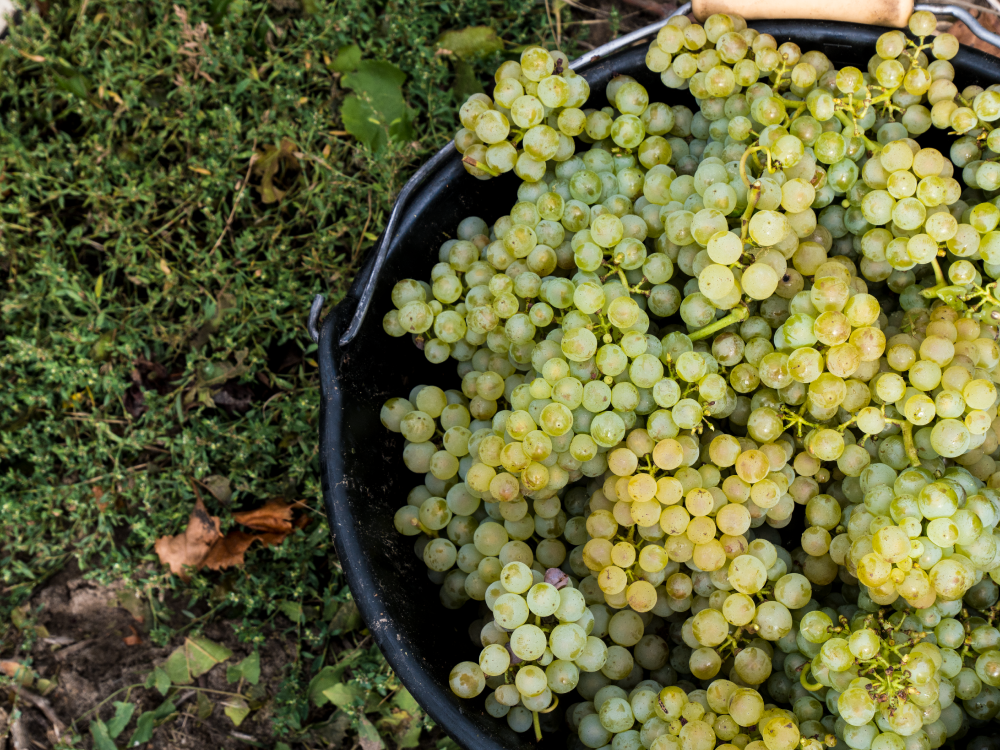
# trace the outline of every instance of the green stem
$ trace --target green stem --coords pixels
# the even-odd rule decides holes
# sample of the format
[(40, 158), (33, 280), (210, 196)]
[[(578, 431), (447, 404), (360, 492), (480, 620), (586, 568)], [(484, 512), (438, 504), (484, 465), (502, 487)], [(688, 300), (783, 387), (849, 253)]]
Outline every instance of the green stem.
[(906, 419), (901, 425), (905, 450), (912, 467), (916, 468), (920, 468), (920, 462), (913, 439), (913, 424)]
[(824, 687), (821, 683), (811, 683), (806, 680), (808, 680), (807, 676), (811, 669), (811, 664), (807, 662), (800, 673), (800, 684), (808, 690), (812, 692), (818, 691)]
[(120, 693), (124, 691), (130, 691), (136, 688), (144, 686), (144, 683), (137, 683), (120, 688), (109, 695), (103, 700), (74, 719), (71, 723), (75, 724), (89, 714), (100, 709)]
[(464, 156), (462, 162), (474, 167), (496, 178), (500, 173), (484, 162), (479, 161), (469, 156)]
[(742, 322), (750, 316), (747, 308), (741, 304), (728, 315), (701, 329), (693, 333), (688, 334), (689, 340), (696, 341), (705, 338), (734, 323)]
[(538, 712), (532, 710), (533, 720), (533, 724), (536, 740), (540, 742), (542, 739), (542, 734), (540, 725), (539, 721)]
[(938, 286), (945, 286), (946, 284), (944, 277), (936, 256), (930, 260), (934, 273), (936, 282)]
[(741, 242), (747, 242), (749, 222), (753, 211), (758, 201), (762, 191), (761, 183), (757, 179), (750, 188), (748, 195), (748, 204), (746, 209), (741, 218)]

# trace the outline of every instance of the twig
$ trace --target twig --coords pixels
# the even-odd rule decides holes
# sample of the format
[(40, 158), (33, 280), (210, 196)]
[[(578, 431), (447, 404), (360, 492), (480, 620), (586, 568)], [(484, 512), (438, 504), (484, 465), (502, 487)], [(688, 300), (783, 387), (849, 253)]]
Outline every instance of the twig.
[(369, 190), (367, 195), (368, 207), (368, 215), (357, 245), (352, 256), (352, 266), (356, 260), (369, 225), (372, 215), (371, 191)]
[(29, 750), (29, 742), (23, 720), (23, 711), (20, 716), (12, 723), (10, 728), (13, 750)]
[(48, 700), (23, 687), (14, 686), (13, 691), (20, 697), (33, 705), (42, 712), (53, 726), (54, 731), (57, 741), (66, 728), (66, 725), (59, 719)]
[(548, 24), (550, 31), (552, 33), (557, 49), (560, 45), (560, 41), (553, 28), (552, 19), (550, 8), (549, 0), (544, 0), (545, 7)]
[(566, 4), (575, 9), (591, 13), (597, 15), (608, 15), (608, 12), (602, 9), (593, 8), (579, 4), (573, 0), (563, 0)]
[[(98, 482), (113, 475), (111, 474), (107, 474), (78, 483), (84, 485)], [(141, 464), (126, 468), (124, 471), (129, 472), (140, 470), (148, 466), (148, 463)]]
[(251, 156), (247, 171), (238, 193), (233, 203), (232, 209), (222, 232), (211, 249), (209, 255), (214, 254), (215, 250), (219, 247), (225, 235), (229, 230), (240, 201), (248, 183), (249, 177), (253, 166), (257, 160), (258, 156), (256, 150), (256, 137), (251, 148), (253, 152)]

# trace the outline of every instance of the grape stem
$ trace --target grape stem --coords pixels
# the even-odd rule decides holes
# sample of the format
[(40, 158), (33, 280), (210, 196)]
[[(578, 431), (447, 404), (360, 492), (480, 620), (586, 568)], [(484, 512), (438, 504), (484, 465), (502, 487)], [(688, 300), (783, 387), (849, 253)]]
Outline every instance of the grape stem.
[(533, 725), (536, 738), (536, 741), (542, 741), (542, 734), (537, 711), (532, 711), (533, 719)]
[(498, 177), (500, 173), (485, 163), (477, 160), (472, 157), (464, 156), (462, 162), (467, 164), (484, 172), (494, 177)]
[(820, 690), (824, 687), (821, 683), (814, 683), (808, 682), (807, 676), (810, 672), (811, 668), (811, 663), (807, 662), (804, 666), (800, 674), (800, 682), (803, 687), (812, 692)]
[(705, 338), (730, 325), (744, 321), (749, 317), (749, 312), (746, 306), (741, 303), (739, 306), (726, 316), (703, 328), (695, 332), (687, 335), (691, 341), (696, 341)]
[(902, 430), (904, 445), (907, 456), (913, 468), (919, 468), (921, 464), (915, 445), (913, 438), (913, 424), (907, 420), (886, 419), (886, 423), (892, 423), (900, 426)]
[[(762, 187), (759, 180), (755, 180), (749, 191), (747, 208), (741, 218), (741, 242), (746, 243), (748, 236), (748, 230), (750, 218), (762, 192)], [(743, 164), (741, 162), (741, 174)]]
[(936, 256), (932, 257), (930, 262), (932, 266), (937, 284), (939, 286), (945, 286), (946, 284), (944, 277)]
[(762, 151), (767, 155), (767, 168), (769, 173), (773, 173), (775, 170), (770, 152), (767, 148), (759, 145), (755, 145), (746, 150), (740, 160), (740, 174), (743, 181), (749, 189), (752, 185), (747, 177), (746, 168), (746, 162), (749, 156), (757, 152)]

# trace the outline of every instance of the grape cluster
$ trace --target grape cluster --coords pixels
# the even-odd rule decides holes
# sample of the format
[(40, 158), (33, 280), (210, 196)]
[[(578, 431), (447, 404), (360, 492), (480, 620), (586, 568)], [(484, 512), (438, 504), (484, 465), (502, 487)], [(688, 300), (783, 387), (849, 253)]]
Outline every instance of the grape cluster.
[(606, 137), (613, 129), (617, 134), (632, 123), (609, 122), (608, 113), (580, 110), (591, 94), (588, 82), (569, 68), (568, 58), (560, 51), (548, 51), (541, 47), (530, 47), (521, 54), (519, 62), (507, 61), (495, 72), (496, 85), (492, 99), (484, 94), (472, 94), (460, 108), (459, 117), (462, 126), (456, 133), (454, 141), (467, 171), (477, 178), (488, 179), (513, 170), (521, 179), (535, 182), (544, 175), (549, 161), (562, 162), (570, 158), (577, 148), (573, 136), (584, 138), (592, 132), (601, 133), (600, 138)]
[[(382, 328), (392, 337), (409, 337), (430, 363), (457, 362), (454, 389), (422, 384), (382, 405), (381, 422), (404, 438), (403, 462), (420, 479), (394, 517), (397, 531), (411, 537), (445, 608), (478, 612), (468, 631), (480, 657), (456, 665), (448, 680), (459, 697), (486, 695), (485, 710), (515, 731), (572, 732), (570, 746), (627, 750), (821, 750), (934, 750), (1000, 712), (1000, 393), (1000, 230), (1000, 142), (990, 124), (1000, 118), (1000, 86), (956, 88), (951, 62), (959, 43), (920, 11), (903, 32), (883, 33), (866, 68), (836, 68), (826, 56), (756, 32), (738, 17), (672, 18), (649, 46), (646, 59), (674, 102), (683, 90), (695, 106), (657, 102), (629, 75), (610, 80), (604, 109), (586, 108), (591, 90), (560, 52), (531, 47), (498, 69), (492, 98), (475, 94), (462, 106), (456, 144), (468, 172), (482, 179), (513, 170), (521, 180), (513, 208), (491, 224), (469, 216), (441, 246), (427, 281), (406, 278), (396, 283)], [(950, 132), (950, 148), (923, 147), (918, 139), (933, 128)]]

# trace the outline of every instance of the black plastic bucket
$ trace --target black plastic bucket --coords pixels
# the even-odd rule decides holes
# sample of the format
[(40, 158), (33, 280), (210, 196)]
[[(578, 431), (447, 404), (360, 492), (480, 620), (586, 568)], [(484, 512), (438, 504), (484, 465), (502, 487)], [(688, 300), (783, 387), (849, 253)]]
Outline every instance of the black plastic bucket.
[[(565, 748), (564, 729), (548, 732), (538, 744), (531, 733), (517, 734), (484, 712), (482, 699), (461, 702), (448, 688), (448, 673), (458, 661), (479, 659), (467, 631), (478, 603), (472, 601), (457, 613), (444, 609), (421, 561), (414, 555), (413, 539), (396, 533), (392, 518), (419, 480), (402, 463), (403, 437), (384, 429), (378, 416), (383, 402), (393, 396), (406, 396), (414, 385), (422, 383), (459, 388), (454, 360), (438, 367), (428, 363), (407, 337), (393, 339), (382, 331), (382, 315), (392, 308), (389, 292), (401, 278), (427, 279), (441, 243), (454, 235), (459, 220), (474, 214), (491, 224), (514, 205), (518, 180), (511, 175), (483, 182), (466, 175), (457, 151), (436, 159), (430, 175), (406, 207), (393, 237), (381, 237), (344, 300), (324, 319), (319, 336), (319, 359), (322, 390), (321, 451), (324, 496), (338, 555), (365, 623), (402, 682), (439, 725), (466, 750), (516, 750)], [(838, 67), (850, 64), (865, 70), (883, 28), (830, 22), (758, 21), (751, 26), (782, 41), (794, 41), (805, 50), (823, 51)], [(604, 87), (614, 75), (629, 74), (649, 88), (651, 100), (694, 105), (688, 93), (666, 89), (644, 63), (647, 45), (642, 44), (576, 70), (592, 84), (591, 106), (604, 106)], [(987, 86), (1000, 80), (1000, 60), (965, 46), (952, 61), (960, 88), (970, 84)], [(374, 274), (375, 285), (368, 309), (354, 339), (343, 347), (340, 342), (355, 315), (367, 281)], [(543, 726), (557, 722), (559, 716), (549, 716)], [(947, 144), (943, 133), (937, 146)]]

